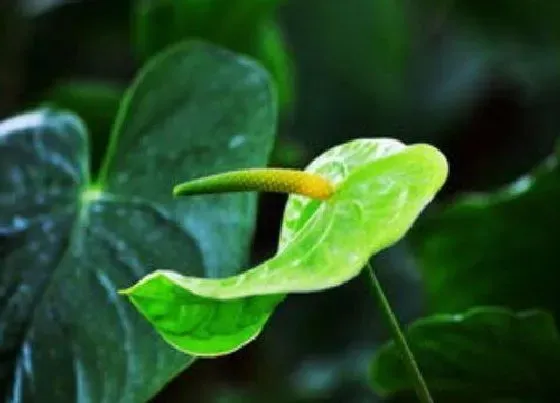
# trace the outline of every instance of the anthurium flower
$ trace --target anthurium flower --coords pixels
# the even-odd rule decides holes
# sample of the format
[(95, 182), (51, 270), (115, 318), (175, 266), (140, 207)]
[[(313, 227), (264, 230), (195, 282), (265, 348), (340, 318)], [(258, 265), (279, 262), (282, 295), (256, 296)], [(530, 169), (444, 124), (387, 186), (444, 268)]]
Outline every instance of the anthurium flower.
[(446, 181), (448, 168), (446, 159), (438, 149), (426, 144), (406, 145), (394, 139), (358, 139), (331, 148), (317, 158), (302, 172), (258, 169), (203, 178), (177, 186), (174, 191), (177, 196), (222, 191), (242, 191), (251, 190), (291, 192), (284, 213), (278, 250), (275, 256), (259, 265), (232, 277), (218, 279), (187, 277), (170, 270), (158, 270), (145, 277), (132, 287), (122, 291), (168, 343), (183, 352), (198, 356), (214, 356), (233, 352), (254, 339), (261, 331), (278, 303), (288, 294), (315, 292), (338, 286), (357, 276), (371, 256), (400, 240)]

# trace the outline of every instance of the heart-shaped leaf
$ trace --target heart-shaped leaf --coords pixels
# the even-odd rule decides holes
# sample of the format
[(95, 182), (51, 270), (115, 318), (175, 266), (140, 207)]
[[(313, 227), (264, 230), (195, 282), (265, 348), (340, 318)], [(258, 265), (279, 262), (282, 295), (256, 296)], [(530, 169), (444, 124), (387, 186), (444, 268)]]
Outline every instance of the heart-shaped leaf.
[[(472, 309), (461, 315), (442, 314), (420, 319), (409, 327), (406, 333), (408, 341), (430, 389), (437, 401), (468, 402), (528, 402), (554, 401), (558, 394), (557, 376), (560, 365), (560, 340), (552, 315), (541, 311), (527, 311), (516, 313), (503, 308), (485, 307)], [(414, 392), (406, 367), (394, 342), (390, 342), (378, 350), (372, 366), (372, 377), (374, 388), (383, 395)]]
[(391, 245), (401, 238), (443, 184), (447, 175), (447, 161), (438, 150), (428, 145), (407, 146), (393, 139), (359, 139), (330, 149), (310, 164), (306, 171), (324, 177), (336, 186), (336, 192), (325, 202), (291, 195), (287, 203), (282, 230), (279, 251), (276, 256), (241, 274), (221, 279), (207, 279), (183, 276), (170, 270), (159, 270), (147, 276), (131, 288), (123, 291), (144, 316), (154, 325), (164, 339), (181, 351), (203, 356), (224, 354), (238, 349), (258, 335), (276, 306), (287, 293), (319, 291), (342, 284), (359, 274), (371, 255)]
[(255, 195), (233, 195), (196, 199), (173, 200), (170, 193), (176, 180), (209, 174), (222, 170), (265, 165), (272, 146), (276, 115), (275, 102), (268, 74), (252, 61), (199, 41), (176, 46), (151, 61), (125, 95), (99, 179), (93, 184), (89, 178), (87, 133), (83, 124), (75, 115), (43, 109), (18, 116), (0, 123), (0, 370), (0, 397), (5, 401), (92, 402), (146, 401), (193, 359), (168, 348), (116, 291), (159, 267), (175, 268), (187, 274), (213, 277), (230, 275), (244, 264), (254, 225)]
[(271, 72), (276, 84), (280, 107), (289, 106), (293, 99), (293, 74), (290, 55), (280, 29), (274, 17), (274, 11), (284, 0), (203, 0), (163, 0), (153, 1), (136, 1), (133, 8), (135, 28), (133, 34), (134, 45), (139, 56), (145, 59), (178, 41), (190, 38), (202, 38), (231, 50), (254, 57)]

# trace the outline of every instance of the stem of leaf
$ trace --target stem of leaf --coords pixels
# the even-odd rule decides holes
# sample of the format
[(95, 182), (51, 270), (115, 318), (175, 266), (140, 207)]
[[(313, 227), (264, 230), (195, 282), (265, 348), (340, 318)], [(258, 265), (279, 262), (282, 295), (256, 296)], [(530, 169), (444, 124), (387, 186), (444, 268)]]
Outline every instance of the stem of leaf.
[(382, 310), (392, 332), (394, 341), (399, 351), (414, 385), (417, 397), (421, 403), (434, 403), (422, 374), (411, 350), (401, 329), (397, 319), (384, 292), (380, 283), (370, 263), (368, 261), (367, 268), (374, 291), (379, 301)]

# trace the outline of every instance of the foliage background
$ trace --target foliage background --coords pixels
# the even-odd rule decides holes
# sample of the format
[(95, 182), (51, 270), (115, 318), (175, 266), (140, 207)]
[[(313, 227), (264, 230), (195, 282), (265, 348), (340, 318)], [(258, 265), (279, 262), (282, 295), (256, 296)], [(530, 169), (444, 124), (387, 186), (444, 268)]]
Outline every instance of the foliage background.
[[(525, 174), (551, 154), (559, 132), (560, 80), (560, 6), (550, 1), (516, 1), (432, 0), (421, 2), (398, 0), (299, 0), (267, 1), (233, 0), (222, 4), (223, 14), (207, 17), (191, 35), (226, 41), (214, 33), (236, 9), (245, 10), (250, 3), (260, 3), (267, 22), (278, 24), (283, 40), (273, 39), (261, 47), (243, 40), (253, 34), (241, 31), (225, 46), (260, 56), (280, 83), (283, 111), (272, 165), (304, 166), (315, 154), (332, 145), (355, 137), (395, 137), (407, 142), (429, 142), (439, 147), (450, 159), (451, 176), (433, 209), (453, 202), (464, 193), (495, 190)], [(371, 402), (375, 399), (368, 383), (368, 372), (373, 351), (388, 337), (364, 277), (326, 293), (290, 297), (278, 310), (260, 338), (242, 351), (221, 359), (199, 361), (171, 383), (152, 401), (157, 402)], [(5, 0), (0, 6), (0, 118), (4, 118), (44, 101), (53, 101), (77, 110), (92, 126), (93, 154), (101, 153), (121, 92), (137, 71), (150, 48), (159, 46), (154, 34), (140, 35), (136, 6), (145, 2), (98, 0)], [(559, 283), (553, 250), (559, 239), (554, 228), (534, 228), (533, 214), (543, 206), (558, 204), (560, 181), (554, 181), (529, 204), (505, 218), (506, 232), (525, 237), (532, 247), (522, 258), (507, 259), (519, 246), (514, 242), (492, 245), (490, 254), (498, 248), (503, 259), (491, 259), (487, 269), (501, 274), (473, 278), (470, 282), (492, 289), (507, 274), (547, 267), (547, 281)], [(411, 245), (408, 238), (374, 260), (382, 281), (400, 319), (407, 324), (429, 311), (423, 278), (429, 275), (429, 258), (422, 268), (418, 245), (431, 233), (419, 231)], [(252, 260), (259, 261), (274, 252), (284, 197), (265, 195), (261, 197)], [(554, 297), (538, 306), (538, 301), (513, 293), (493, 302), (517, 308), (541, 307), (559, 313)], [(539, 289), (538, 272), (524, 279), (524, 290)], [(483, 232), (496, 214), (490, 211), (487, 218), (474, 217)], [(545, 220), (558, 223), (560, 209), (548, 208)], [(444, 236), (458, 237), (462, 228), (450, 226)], [(171, 14), (162, 16), (159, 28), (168, 27)]]

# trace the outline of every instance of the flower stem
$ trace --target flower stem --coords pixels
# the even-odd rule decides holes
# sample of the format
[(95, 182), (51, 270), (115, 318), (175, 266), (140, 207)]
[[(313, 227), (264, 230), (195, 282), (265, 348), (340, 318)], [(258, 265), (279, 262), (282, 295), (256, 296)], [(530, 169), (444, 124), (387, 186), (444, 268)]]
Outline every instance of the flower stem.
[(384, 315), (391, 329), (395, 343), (400, 353), (410, 376), (413, 381), (416, 393), (421, 403), (434, 403), (418, 365), (402, 331), (395, 315), (376, 275), (369, 261), (367, 267), (370, 279)]

